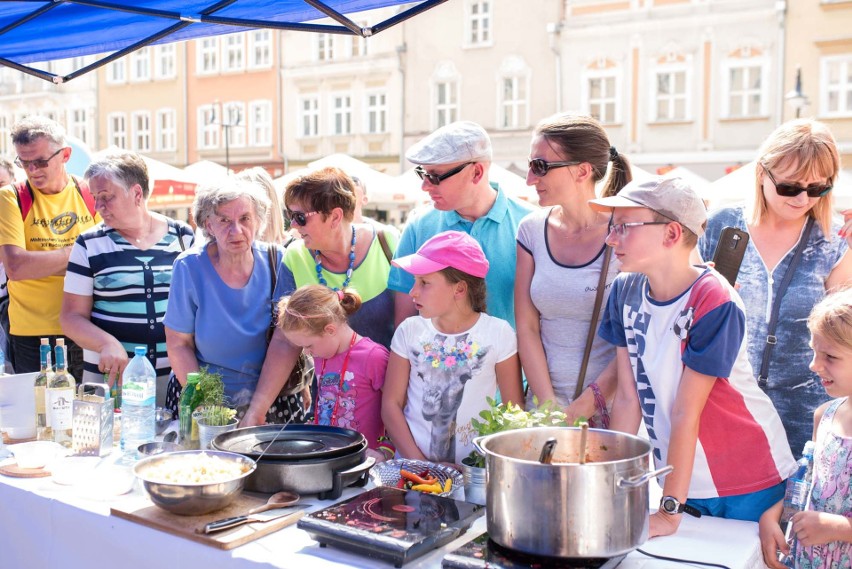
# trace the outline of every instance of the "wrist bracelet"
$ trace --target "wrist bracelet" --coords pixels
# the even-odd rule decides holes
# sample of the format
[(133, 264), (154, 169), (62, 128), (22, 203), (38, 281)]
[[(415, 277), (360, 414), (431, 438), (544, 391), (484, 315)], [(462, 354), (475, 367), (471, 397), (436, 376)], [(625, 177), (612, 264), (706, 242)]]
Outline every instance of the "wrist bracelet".
[(601, 427), (605, 429), (609, 429), (610, 417), (607, 407), (606, 401), (597, 383), (593, 383), (589, 386), (592, 390), (594, 395), (595, 405), (597, 410), (600, 415)]

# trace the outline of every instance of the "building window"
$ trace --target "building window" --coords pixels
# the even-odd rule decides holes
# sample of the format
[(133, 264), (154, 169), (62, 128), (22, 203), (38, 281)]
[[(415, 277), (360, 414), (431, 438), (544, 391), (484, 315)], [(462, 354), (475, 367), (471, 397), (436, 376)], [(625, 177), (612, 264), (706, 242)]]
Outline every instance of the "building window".
[(468, 46), (479, 46), (488, 45), (492, 44), (491, 27), (492, 16), (491, 11), (492, 4), (490, 0), (468, 0), (465, 13), (466, 18), (465, 33), (466, 34), (464, 44)]
[(458, 100), (458, 81), (447, 81), (435, 84), (435, 115), (436, 129), (458, 120), (459, 113)]
[(216, 113), (214, 105), (205, 105), (198, 108), (198, 147), (201, 149), (214, 149), (220, 146), (219, 138), (220, 130), (220, 125), (216, 118)]
[(300, 126), (299, 134), (303, 137), (314, 137), (319, 135), (319, 98), (315, 96), (302, 98), (299, 103), (299, 118), (298, 123)]
[[(368, 42), (367, 38), (357, 35), (353, 35), (351, 38), (351, 56), (354, 57), (365, 56), (368, 52)], [(368, 26), (368, 22), (358, 22), (358, 24), (362, 29)]]
[(499, 117), (499, 124), (501, 128), (520, 128), (526, 126), (528, 113), (528, 83), (526, 78), (516, 76), (514, 77), (504, 77), (501, 81)]
[(132, 113), (133, 143), (133, 150), (140, 152), (149, 152), (151, 149), (151, 117), (149, 112), (142, 111)]
[(268, 100), (261, 100), (249, 102), (249, 144), (252, 146), (272, 146), (272, 103)]
[(151, 79), (151, 66), (150, 49), (146, 47), (136, 51), (131, 54), (131, 81), (147, 81)]
[(237, 33), (223, 36), (223, 61), (222, 68), (223, 72), (228, 72), (241, 71), (245, 69), (245, 33)]
[(589, 114), (604, 124), (615, 124), (619, 122), (618, 88), (619, 84), (619, 77), (616, 71), (595, 71), (587, 72), (583, 86), (583, 106)]
[(723, 88), (726, 95), (723, 104), (722, 115), (727, 118), (736, 118), (757, 117), (768, 114), (766, 106), (767, 95), (764, 78), (766, 67), (761, 63), (738, 61), (733, 61), (723, 66)]
[(328, 61), (333, 59), (334, 53), (333, 39), (332, 34), (324, 33), (319, 33), (314, 35), (315, 49), (315, 60), (320, 61)]
[(387, 118), (388, 114), (387, 101), (387, 95), (383, 92), (377, 92), (366, 94), (366, 120), (368, 133), (384, 133), (388, 131)]
[(681, 121), (689, 120), (688, 72), (684, 65), (675, 66), (661, 66), (654, 71), (653, 80), (653, 94), (652, 101), (653, 107), (651, 116), (658, 122)]
[(351, 96), (347, 95), (334, 95), (332, 98), (332, 135), (347, 135), (352, 133), (352, 119)]
[(10, 153), (10, 136), (11, 132), (9, 126), (9, 122), (6, 115), (0, 114), (0, 155), (4, 155), (8, 156)]
[(88, 144), (90, 142), (88, 114), (85, 109), (81, 108), (76, 109), (72, 109), (68, 111), (68, 118), (67, 122), (68, 126), (68, 133), (72, 136), (76, 137)]
[(106, 77), (107, 83), (116, 84), (126, 82), (126, 59), (123, 57), (113, 61), (107, 65)]
[(205, 38), (197, 41), (197, 74), (210, 74), (218, 72), (218, 56), (219, 58), (218, 38), (214, 37), (210, 38)]
[(108, 125), (108, 139), (110, 144), (123, 149), (127, 149), (127, 138), (126, 115), (123, 113), (112, 113), (107, 117)]
[(249, 68), (255, 69), (272, 67), (272, 34), (271, 30), (256, 30), (249, 33)]
[(159, 109), (157, 113), (156, 123), (157, 127), (157, 151), (164, 152), (176, 150), (176, 113), (175, 109)]
[(228, 128), (229, 146), (234, 147), (242, 147), (246, 146), (246, 123), (245, 104), (242, 102), (229, 102), (223, 104), (222, 109), (223, 114), (222, 123), (223, 128)]
[(155, 79), (170, 79), (176, 77), (176, 51), (175, 44), (167, 44), (154, 47), (155, 75)]
[(829, 117), (847, 117), (852, 115), (852, 55), (842, 55), (822, 58), (821, 63), (820, 102), (820, 114)]

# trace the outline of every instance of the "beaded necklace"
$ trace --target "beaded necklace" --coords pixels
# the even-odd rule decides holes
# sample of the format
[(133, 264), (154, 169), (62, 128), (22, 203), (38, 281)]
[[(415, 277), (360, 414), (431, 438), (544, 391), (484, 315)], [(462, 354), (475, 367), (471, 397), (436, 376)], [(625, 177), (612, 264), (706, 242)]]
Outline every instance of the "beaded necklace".
[(345, 289), (351, 281), (355, 260), (356, 236), (356, 230), (353, 224), (352, 231), (351, 246), (349, 256), (349, 265), (346, 271), (344, 280), (340, 288), (334, 287), (330, 287), (322, 274), (323, 267), (321, 261), (321, 254), (320, 250), (314, 250), (314, 257), (318, 282), (322, 285), (331, 288), (336, 291)]

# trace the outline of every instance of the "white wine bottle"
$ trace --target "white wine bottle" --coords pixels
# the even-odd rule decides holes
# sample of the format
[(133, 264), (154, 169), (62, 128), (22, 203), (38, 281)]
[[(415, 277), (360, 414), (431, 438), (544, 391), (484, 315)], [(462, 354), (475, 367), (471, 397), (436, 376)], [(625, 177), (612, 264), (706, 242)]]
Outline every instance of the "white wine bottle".
[(72, 404), (76, 387), (75, 379), (67, 370), (66, 348), (64, 344), (64, 339), (58, 337), (55, 348), (56, 366), (55, 373), (48, 383), (46, 402), (47, 411), (50, 415), (50, 426), (52, 430), (54, 442), (70, 448), (72, 441)]
[(40, 371), (34, 382), (35, 400), (36, 426), (36, 436), (37, 440), (52, 440), (52, 433), (49, 428), (48, 417), (45, 400), (47, 387), (53, 375), (51, 349), (48, 338), (42, 338), (40, 346)]

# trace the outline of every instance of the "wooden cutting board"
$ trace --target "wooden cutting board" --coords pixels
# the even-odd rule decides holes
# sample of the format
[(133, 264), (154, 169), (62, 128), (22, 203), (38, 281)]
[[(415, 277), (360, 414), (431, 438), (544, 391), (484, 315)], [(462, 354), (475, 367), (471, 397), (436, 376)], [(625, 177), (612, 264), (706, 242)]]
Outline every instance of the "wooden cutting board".
[(228, 530), (212, 534), (198, 534), (196, 530), (213, 521), (245, 514), (251, 509), (266, 503), (268, 496), (244, 492), (229, 506), (213, 513), (200, 516), (182, 516), (176, 515), (154, 505), (147, 496), (130, 498), (111, 507), (111, 514), (115, 516), (217, 548), (229, 550), (240, 546), (296, 523), (305, 511), (298, 511), (265, 523), (250, 523)]

